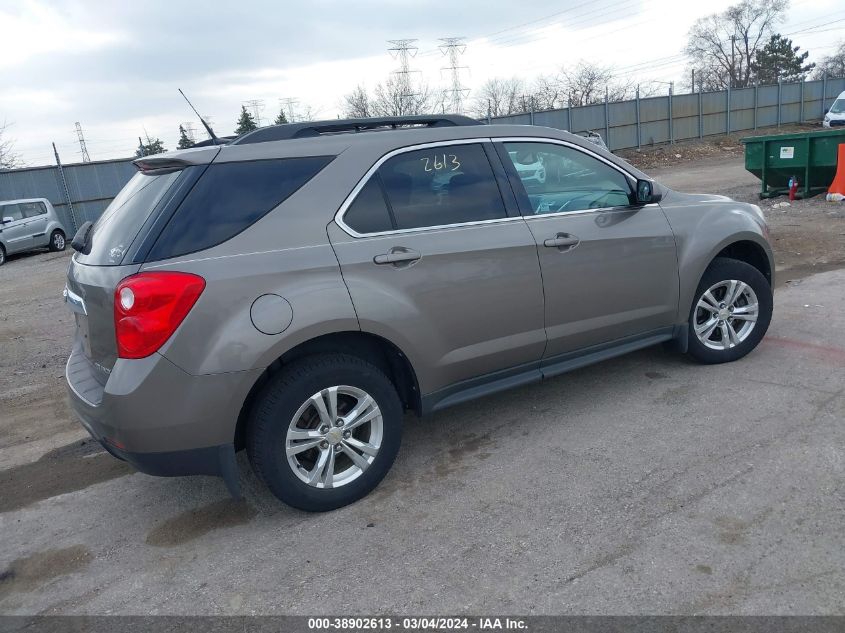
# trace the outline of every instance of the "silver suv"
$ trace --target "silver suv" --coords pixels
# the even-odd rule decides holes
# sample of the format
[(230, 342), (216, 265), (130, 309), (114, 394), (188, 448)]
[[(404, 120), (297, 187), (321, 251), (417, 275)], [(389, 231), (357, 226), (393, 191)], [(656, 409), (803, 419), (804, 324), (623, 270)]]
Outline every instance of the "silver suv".
[[(365, 496), (385, 477), (399, 449), (405, 410), (423, 415), (504, 389), (533, 383), (591, 363), (659, 343), (668, 343), (704, 363), (732, 362), (750, 352), (766, 333), (772, 311), (772, 254), (760, 208), (718, 196), (672, 192), (620, 159), (579, 136), (541, 126), (483, 125), (465, 117), (441, 116), (293, 124), (259, 129), (226, 143), (138, 159), (136, 175), (93, 227), (85, 224), (74, 239), (75, 254), (67, 275), (66, 301), (76, 315), (77, 335), (66, 369), (72, 401), (85, 427), (111, 453), (155, 475), (219, 474), (238, 495), (235, 451), (245, 448), (255, 471), (281, 501), (312, 512), (337, 508)], [(546, 171), (541, 183), (530, 171), (540, 163)]]
[(4, 264), (8, 255), (46, 247), (53, 251), (63, 251), (66, 247), (66, 230), (50, 202), (43, 198), (33, 198), (4, 201), (0, 201), (0, 265)]

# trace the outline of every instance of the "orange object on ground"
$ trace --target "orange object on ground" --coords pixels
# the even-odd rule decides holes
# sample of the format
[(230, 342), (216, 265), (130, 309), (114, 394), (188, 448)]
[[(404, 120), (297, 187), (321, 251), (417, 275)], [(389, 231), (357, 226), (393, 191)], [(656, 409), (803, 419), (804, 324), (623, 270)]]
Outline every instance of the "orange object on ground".
[(837, 169), (835, 177), (828, 190), (828, 193), (837, 193), (845, 195), (845, 144), (838, 144), (837, 165)]

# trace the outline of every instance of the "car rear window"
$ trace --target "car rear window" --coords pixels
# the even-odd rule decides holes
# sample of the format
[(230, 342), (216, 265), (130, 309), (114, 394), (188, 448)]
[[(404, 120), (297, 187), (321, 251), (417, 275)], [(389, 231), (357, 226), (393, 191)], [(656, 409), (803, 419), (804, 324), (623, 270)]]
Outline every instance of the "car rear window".
[(119, 265), (130, 246), (137, 236), (143, 224), (147, 220), (158, 203), (181, 174), (180, 170), (164, 174), (154, 175), (138, 172), (112, 201), (94, 225), (90, 234), (85, 251), (76, 254), (78, 263), (98, 266)]
[(334, 158), (330, 156), (318, 156), (215, 164), (211, 164), (179, 206), (146, 257), (147, 261), (166, 259), (206, 249), (230, 239), (250, 226), (280, 204), (323, 169)]

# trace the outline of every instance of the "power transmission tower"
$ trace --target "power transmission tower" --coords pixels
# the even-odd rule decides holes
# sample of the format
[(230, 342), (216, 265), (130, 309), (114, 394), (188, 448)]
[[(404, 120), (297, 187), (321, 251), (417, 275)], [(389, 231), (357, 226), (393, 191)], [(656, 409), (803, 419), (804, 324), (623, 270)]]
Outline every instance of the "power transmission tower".
[(281, 108), (285, 111), (286, 117), (289, 123), (293, 123), (296, 122), (296, 107), (298, 103), (298, 100), (294, 98), (280, 98), (279, 100)]
[(80, 151), (82, 158), (82, 162), (91, 162), (84, 137), (82, 128), (80, 122), (76, 122), (75, 127), (80, 147)]
[(450, 71), (451, 75), (451, 87), (445, 92), (449, 95), (450, 105), (452, 110), (457, 113), (461, 113), (463, 101), (469, 92), (468, 88), (464, 88), (461, 82), (461, 72), (469, 67), (459, 65), (459, 59), (466, 49), (465, 37), (453, 37), (451, 38), (439, 38), (442, 43), (439, 47), (443, 54), (447, 56), (449, 60), (449, 66), (442, 69)]
[(265, 105), (263, 100), (258, 100), (256, 99), (247, 101), (242, 104), (252, 111), (253, 117), (255, 122), (258, 127), (262, 127), (261, 113), (264, 109)]
[(197, 143), (196, 131), (193, 123), (189, 122), (185, 122), (181, 124), (185, 132), (186, 137), (193, 143)]
[(418, 95), (412, 91), (411, 73), (418, 72), (410, 69), (410, 58), (415, 57), (418, 51), (418, 47), (414, 45), (417, 39), (399, 39), (397, 40), (387, 40), (391, 47), (387, 48), (391, 55), (399, 61), (399, 68), (392, 73), (397, 77), (399, 85), (399, 94), (403, 97), (413, 97)]

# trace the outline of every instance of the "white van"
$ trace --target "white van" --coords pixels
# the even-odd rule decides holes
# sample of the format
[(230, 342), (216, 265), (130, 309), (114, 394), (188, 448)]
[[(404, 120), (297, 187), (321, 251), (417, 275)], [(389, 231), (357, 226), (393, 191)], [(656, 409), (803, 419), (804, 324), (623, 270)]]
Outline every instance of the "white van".
[(845, 91), (844, 91), (838, 95), (838, 96), (823, 119), (823, 127), (845, 126)]

